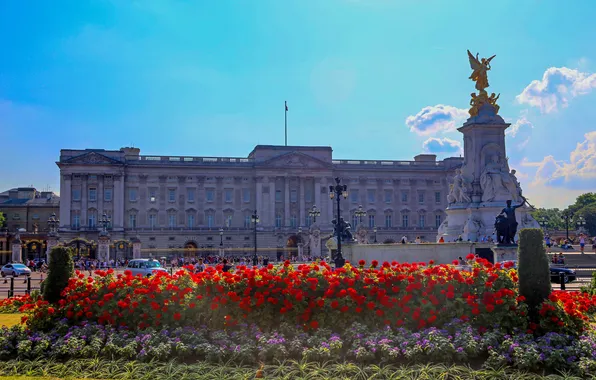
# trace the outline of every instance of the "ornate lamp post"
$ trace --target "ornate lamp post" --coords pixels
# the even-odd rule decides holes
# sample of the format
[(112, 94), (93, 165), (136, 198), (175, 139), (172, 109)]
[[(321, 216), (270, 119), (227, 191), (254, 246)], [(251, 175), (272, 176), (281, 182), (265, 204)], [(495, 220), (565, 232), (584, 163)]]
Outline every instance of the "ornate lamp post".
[(377, 243), (377, 229), (375, 226), (373, 230), (374, 236), (374, 243)]
[(309, 216), (313, 218), (313, 224), (316, 223), (316, 218), (321, 215), (320, 210), (318, 210), (316, 205), (313, 205), (311, 209), (309, 211)]
[(565, 221), (566, 227), (566, 239), (569, 240), (569, 221), (572, 220), (573, 216), (573, 214), (572, 213), (568, 211), (564, 211), (562, 215), (562, 219)]
[(342, 255), (341, 249), (341, 245), (343, 229), (344, 225), (343, 220), (341, 217), (340, 201), (342, 197), (345, 199), (348, 197), (347, 185), (340, 185), (341, 180), (339, 177), (335, 177), (336, 186), (330, 185), (329, 188), (329, 196), (331, 200), (336, 199), (337, 203), (337, 215), (336, 222), (337, 248), (337, 252), (335, 260), (335, 264), (336, 268), (341, 268), (345, 264), (345, 260)]
[(57, 218), (55, 213), (52, 213), (47, 223), (48, 223), (49, 232), (48, 234), (46, 246), (46, 263), (49, 264), (49, 255), (53, 247), (57, 245), (58, 241), (58, 235), (57, 230), (59, 226), (59, 219)]
[(302, 260), (303, 255), (303, 251), (302, 232), (302, 227), (298, 227), (298, 232), (297, 237), (298, 259), (301, 260)]
[(579, 216), (576, 221), (576, 223), (578, 230), (580, 233), (583, 232), (584, 227), (586, 224), (586, 222), (583, 216)]
[(357, 210), (354, 213), (355, 216), (359, 218), (358, 219), (359, 224), (362, 224), (362, 218), (366, 216), (367, 214), (365, 210), (363, 209), (362, 205), (359, 205)]
[(253, 214), (251, 216), (251, 220), (254, 225), (254, 247), (253, 262), (253, 266), (254, 266), (258, 265), (257, 248), (257, 225), (259, 222), (259, 218), (256, 209)]
[(223, 238), (224, 230), (225, 229), (221, 228), (219, 230), (220, 239), (220, 243), (219, 252), (220, 257), (223, 257)]
[(104, 212), (104, 213), (101, 218), (100, 217), (99, 223), (102, 228), (102, 232), (105, 234), (107, 234), (107, 228), (110, 223), (110, 218), (106, 215), (108, 214)]
[(110, 239), (107, 230), (110, 220), (106, 213), (104, 213), (99, 221), (99, 223), (102, 229), (99, 235), (98, 242), (98, 255), (100, 260), (104, 260), (109, 263), (110, 259), (109, 244)]
[(60, 220), (56, 218), (56, 214), (54, 213), (52, 213), (47, 223), (48, 223), (49, 233), (51, 235), (55, 235), (57, 232), (57, 228), (59, 225)]

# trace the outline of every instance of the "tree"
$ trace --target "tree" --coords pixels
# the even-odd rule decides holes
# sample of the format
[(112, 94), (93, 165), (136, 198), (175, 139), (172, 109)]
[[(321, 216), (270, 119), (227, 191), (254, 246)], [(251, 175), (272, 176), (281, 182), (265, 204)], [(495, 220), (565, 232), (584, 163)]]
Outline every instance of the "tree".
[(539, 208), (531, 212), (532, 216), (536, 221), (540, 222), (544, 219), (546, 221), (547, 225), (546, 224), (547, 229), (556, 230), (562, 230), (565, 228), (564, 223), (562, 219), (562, 211), (557, 208), (549, 209)]
[(596, 201), (583, 207), (578, 210), (575, 214), (576, 217), (574, 222), (577, 222), (577, 217), (582, 216), (586, 223), (584, 227), (587, 231), (588, 235), (592, 236), (596, 236)]
[(530, 315), (535, 319), (537, 315), (537, 310), (540, 305), (551, 293), (551, 288), (549, 262), (543, 242), (544, 236), (541, 229), (530, 228), (528, 229), (522, 229), (519, 233), (518, 264), (519, 284), (519, 289), (520, 295), (524, 296), (529, 307)]
[(5, 216), (3, 212), (0, 212), (0, 230), (4, 229), (6, 225), (6, 220)]
[(65, 289), (68, 284), (69, 280), (74, 274), (74, 267), (72, 257), (72, 252), (71, 248), (60, 246), (51, 249), (48, 266), (48, 274), (46, 279), (43, 283), (42, 290), (43, 298), (50, 303), (55, 303), (60, 300), (62, 291)]

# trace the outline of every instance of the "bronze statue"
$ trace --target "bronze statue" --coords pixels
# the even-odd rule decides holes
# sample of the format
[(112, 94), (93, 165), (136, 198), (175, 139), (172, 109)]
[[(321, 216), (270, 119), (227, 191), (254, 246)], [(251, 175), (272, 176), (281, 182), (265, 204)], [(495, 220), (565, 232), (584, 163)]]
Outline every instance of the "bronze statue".
[(473, 71), (469, 78), (475, 82), (475, 88), (479, 91), (478, 95), (472, 92), (470, 103), (471, 107), (469, 111), (470, 115), (473, 117), (478, 115), (478, 111), (483, 104), (491, 104), (495, 110), (495, 114), (498, 113), (499, 107), (496, 102), (500, 95), (493, 93), (489, 97), (486, 89), (489, 85), (487, 72), (491, 69), (490, 62), (496, 55), (489, 58), (480, 58), (478, 53), (474, 57), (469, 50), (467, 50), (470, 66)]
[(507, 205), (495, 219), (495, 227), (497, 238), (497, 244), (512, 245), (516, 243), (514, 239), (517, 232), (517, 228), (518, 224), (515, 215), (516, 209), (526, 205), (526, 199), (522, 196), (523, 202), (515, 207), (511, 205), (512, 201), (507, 199)]

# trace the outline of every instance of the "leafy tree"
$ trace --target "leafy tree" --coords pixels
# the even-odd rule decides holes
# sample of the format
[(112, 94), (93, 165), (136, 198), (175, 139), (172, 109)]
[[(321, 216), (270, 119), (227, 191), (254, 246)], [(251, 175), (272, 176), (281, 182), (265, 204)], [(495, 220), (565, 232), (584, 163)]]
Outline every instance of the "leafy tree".
[(3, 212), (0, 212), (0, 230), (4, 229), (6, 225), (6, 220), (5, 216)]
[(587, 206), (596, 204), (596, 193), (588, 192), (577, 197), (577, 198), (574, 204), (569, 206), (567, 210), (572, 213), (575, 214), (581, 209)]
[(551, 293), (551, 288), (549, 262), (545, 247), (543, 243), (544, 236), (541, 229), (530, 228), (526, 229), (522, 229), (519, 234), (518, 262), (519, 290), (520, 294), (525, 297), (530, 310), (530, 315), (535, 319), (537, 315), (537, 310), (540, 305)]
[(546, 220), (547, 225), (547, 229), (561, 230), (564, 229), (564, 223), (562, 219), (562, 211), (557, 208), (549, 209), (542, 208), (538, 208), (531, 213), (535, 220), (539, 222), (543, 219)]
[(588, 235), (592, 236), (592, 237), (596, 236), (596, 201), (583, 207), (578, 210), (575, 214), (576, 217), (574, 221), (575, 222), (577, 221), (577, 217), (582, 216), (586, 223), (584, 227), (587, 231)]

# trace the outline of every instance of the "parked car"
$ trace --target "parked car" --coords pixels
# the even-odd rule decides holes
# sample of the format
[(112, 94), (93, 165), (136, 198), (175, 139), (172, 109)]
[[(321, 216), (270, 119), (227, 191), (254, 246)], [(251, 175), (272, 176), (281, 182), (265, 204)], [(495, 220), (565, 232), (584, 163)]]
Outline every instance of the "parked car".
[[(564, 283), (568, 283), (576, 280), (577, 276), (575, 271), (569, 268), (558, 266), (549, 265), (551, 281), (553, 283), (560, 283), (560, 277), (562, 272), (564, 276)], [(500, 262), (501, 266), (507, 262), (513, 263), (513, 268), (517, 269), (517, 264), (518, 266), (517, 260), (506, 261)]]
[(139, 275), (144, 276), (150, 276), (159, 272), (167, 272), (167, 270), (161, 266), (160, 262), (156, 260), (150, 259), (134, 259), (129, 261), (127, 268), (129, 270), (132, 272), (133, 276)]
[(23, 264), (19, 263), (15, 263), (9, 264), (11, 263), (4, 265), (0, 270), (0, 274), (3, 278), (4, 277), (8, 275), (10, 276), (17, 277), (21, 275), (29, 276), (31, 275), (31, 271), (28, 267)]

